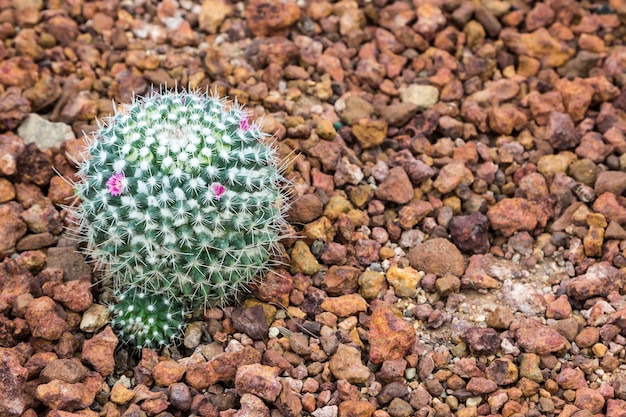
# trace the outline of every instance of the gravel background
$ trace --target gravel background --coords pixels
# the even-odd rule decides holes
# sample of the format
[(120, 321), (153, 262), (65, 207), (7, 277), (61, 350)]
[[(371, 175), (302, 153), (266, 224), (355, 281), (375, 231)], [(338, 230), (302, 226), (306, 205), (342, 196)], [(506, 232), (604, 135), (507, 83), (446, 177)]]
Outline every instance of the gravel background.
[[(478, 416), (626, 416), (626, 301), (623, 288), (626, 250), (626, 2), (410, 0), (277, 1), (0, 0), (0, 416), (133, 416), (292, 416), (339, 417)], [(237, 97), (278, 141), (296, 196), (289, 214), (290, 226), (283, 241), (285, 268), (271, 273), (238, 307), (214, 308), (194, 318), (179, 346), (160, 352), (127, 350), (107, 325), (110, 290), (98, 280), (66, 231), (72, 220), (64, 205), (72, 202), (72, 189), (64, 180), (76, 178), (74, 164), (97, 117), (107, 117), (116, 103), (126, 103), (166, 84)]]

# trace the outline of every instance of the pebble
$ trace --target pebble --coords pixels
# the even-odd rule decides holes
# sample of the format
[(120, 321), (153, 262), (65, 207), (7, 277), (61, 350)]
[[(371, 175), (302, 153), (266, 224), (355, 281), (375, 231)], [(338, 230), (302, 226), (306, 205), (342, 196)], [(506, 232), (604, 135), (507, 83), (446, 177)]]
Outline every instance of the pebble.
[(185, 375), (186, 382), (194, 388), (199, 390), (204, 389), (220, 381), (234, 382), (237, 368), (242, 366), (261, 362), (261, 353), (252, 347), (246, 346), (241, 350), (222, 353), (207, 362), (194, 365), (189, 367)]
[(459, 249), (473, 254), (486, 253), (490, 247), (489, 236), (488, 238), (489, 223), (488, 218), (480, 212), (476, 212), (469, 215), (461, 216), (455, 216), (450, 223), (450, 232), (452, 240)]
[(238, 307), (233, 310), (231, 314), (232, 322), (234, 329), (245, 334), (254, 340), (263, 340), (267, 335), (269, 328), (264, 313), (263, 306), (259, 304), (252, 307)]
[(489, 328), (473, 327), (464, 332), (463, 338), (473, 353), (479, 355), (490, 355), (495, 353), (499, 346), (499, 340), (497, 332), (493, 329)]
[(340, 98), (335, 104), (335, 108), (342, 122), (350, 127), (359, 120), (365, 118), (369, 118), (374, 112), (374, 107), (369, 102), (359, 95), (351, 94), (344, 98)]
[(8, 417), (20, 417), (25, 411), (27, 406), (25, 392), (26, 394), (26, 384), (28, 377), (28, 370), (22, 366), (20, 358), (21, 354), (13, 348), (8, 348), (2, 347), (0, 350), (0, 412)]
[(535, 203), (525, 199), (519, 198), (511, 198), (501, 200), (493, 206), (488, 209), (487, 216), (492, 228), (501, 232), (505, 236), (510, 236), (516, 232), (523, 231), (533, 231), (538, 224), (538, 216), (540, 213), (540, 209)]
[(109, 325), (104, 330), (84, 342), (82, 352), (82, 360), (93, 368), (97, 372), (103, 376), (108, 376), (112, 374), (115, 368), (115, 360), (114, 356), (115, 350), (118, 344), (118, 339)]
[(395, 295), (399, 297), (415, 297), (421, 277), (418, 271), (412, 267), (398, 268), (397, 265), (393, 265), (386, 271), (386, 279), (389, 285), (391, 285), (394, 289)]
[(255, 395), (248, 393), (244, 393), (241, 397), (240, 401), (241, 409), (234, 414), (234, 417), (269, 417), (270, 413), (269, 408), (264, 404), (263, 400)]
[(367, 307), (368, 305), (365, 299), (359, 294), (347, 294), (337, 297), (328, 297), (323, 300), (320, 306), (323, 310), (332, 313), (338, 317), (348, 317), (353, 316), (361, 312), (367, 311)]
[(387, 136), (388, 125), (386, 121), (382, 120), (374, 120), (367, 118), (363, 118), (356, 120), (352, 127), (352, 133), (364, 149), (372, 148), (381, 145)]
[(378, 186), (376, 190), (376, 196), (382, 200), (398, 204), (407, 204), (413, 197), (413, 186), (408, 176), (402, 167), (394, 167), (389, 170), (389, 173), (383, 181)]
[(370, 326), (367, 334), (367, 338), (370, 344), (369, 359), (373, 364), (379, 364), (387, 360), (391, 360), (403, 358), (411, 348), (416, 339), (416, 335), (411, 323), (403, 320), (400, 312), (390, 306), (380, 305), (374, 309), (370, 318)]
[(152, 368), (152, 374), (155, 384), (162, 387), (169, 387), (172, 385), (181, 381), (186, 370), (186, 367), (173, 360), (161, 360)]
[(474, 180), (473, 175), (469, 169), (467, 169), (462, 161), (455, 161), (444, 166), (440, 171), (437, 177), (433, 183), (433, 185), (437, 190), (443, 194), (448, 193), (453, 191), (462, 183), (466, 185), (471, 185)]
[(133, 391), (125, 387), (123, 383), (118, 382), (112, 387), (110, 395), (110, 399), (113, 403), (121, 405), (125, 404), (131, 400), (132, 400), (135, 395)]
[(88, 372), (84, 379), (80, 382), (76, 383), (69, 383), (56, 379), (45, 384), (41, 384), (36, 387), (35, 394), (35, 398), (48, 407), (52, 409), (67, 411), (71, 412), (85, 408), (92, 404), (96, 395), (101, 390), (102, 378), (98, 373), (92, 372)]
[(80, 330), (88, 333), (96, 333), (100, 329), (106, 325), (109, 321), (110, 315), (109, 309), (105, 306), (100, 304), (92, 304), (83, 314), (81, 319), (80, 326)]
[(352, 384), (362, 384), (366, 382), (370, 376), (370, 371), (361, 361), (361, 353), (354, 347), (343, 344), (339, 344), (336, 351), (330, 359), (329, 362), (329, 368), (335, 378), (341, 380), (345, 380)]
[(88, 370), (78, 359), (75, 358), (71, 359), (56, 359), (49, 362), (41, 372), (40, 377), (44, 384), (53, 380), (60, 380), (72, 384), (82, 381), (87, 374)]
[(577, 300), (584, 300), (596, 296), (606, 296), (610, 293), (618, 290), (620, 273), (618, 269), (606, 262), (600, 262), (590, 266), (585, 274), (575, 278), (570, 281), (567, 286), (567, 295)]
[(304, 241), (297, 241), (295, 244), (291, 254), (291, 273), (302, 273), (306, 275), (312, 275), (319, 271), (321, 267), (316, 259), (310, 250), (309, 246)]
[(417, 111), (422, 111), (435, 105), (439, 100), (439, 91), (436, 87), (429, 85), (412, 84), (403, 89), (400, 89), (401, 99), (403, 103), (412, 103), (417, 107)]
[(0, 258), (3, 258), (15, 252), (17, 243), (27, 232), (27, 225), (23, 222), (19, 216), (21, 209), (16, 205), (10, 203), (0, 204), (0, 232), (4, 238), (0, 242)]
[(520, 347), (527, 352), (542, 355), (560, 351), (566, 348), (568, 344), (566, 339), (554, 329), (543, 325), (532, 319), (525, 319), (520, 322), (520, 326), (515, 332), (515, 336)]
[(451, 274), (457, 276), (463, 275), (465, 269), (463, 256), (453, 243), (443, 238), (432, 238), (418, 245), (413, 248), (408, 252), (407, 257), (411, 265), (415, 269), (440, 276), (447, 274)]
[(26, 313), (25, 318), (33, 336), (42, 338), (51, 341), (60, 339), (63, 333), (69, 329), (68, 323), (58, 315), (56, 308), (57, 305), (53, 299), (47, 296), (43, 296), (32, 300), (29, 304)]

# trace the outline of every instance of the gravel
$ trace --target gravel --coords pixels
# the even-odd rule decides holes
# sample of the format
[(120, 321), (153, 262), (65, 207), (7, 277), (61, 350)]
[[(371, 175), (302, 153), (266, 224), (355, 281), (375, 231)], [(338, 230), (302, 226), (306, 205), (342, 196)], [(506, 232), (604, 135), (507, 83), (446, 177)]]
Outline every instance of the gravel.
[[(517, 415), (536, 416), (626, 415), (626, 231), (626, 85), (626, 2), (525, 1), (328, 1), (217, 0), (152, 2), (108, 0), (85, 2), (6, 2), (0, 14), (0, 281), (0, 416), (270, 416), (361, 417)], [(209, 309), (195, 316), (180, 344), (160, 351), (123, 347), (107, 323), (111, 291), (76, 247), (71, 230), (74, 220), (64, 204), (73, 204), (72, 184), (86, 134), (113, 111), (113, 102), (123, 103), (164, 86), (216, 91), (244, 103), (277, 139), (279, 156), (298, 155), (285, 171), (295, 188), (280, 264), (234, 306)]]

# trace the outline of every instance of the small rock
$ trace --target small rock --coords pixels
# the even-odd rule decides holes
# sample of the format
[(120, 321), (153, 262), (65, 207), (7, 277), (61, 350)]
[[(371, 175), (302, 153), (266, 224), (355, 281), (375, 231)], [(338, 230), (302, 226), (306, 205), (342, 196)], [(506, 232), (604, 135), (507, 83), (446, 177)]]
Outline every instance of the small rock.
[(83, 255), (66, 247), (50, 247), (47, 252), (47, 266), (50, 268), (58, 268), (63, 270), (63, 277), (65, 281), (78, 280), (85, 280), (91, 282), (91, 277), (92, 271), (91, 266), (87, 264)]
[(453, 243), (443, 238), (431, 238), (425, 242), (416, 246), (409, 251), (407, 257), (412, 267), (418, 270), (437, 275), (442, 276), (448, 273), (458, 276), (462, 276), (465, 269), (463, 256)]
[[(186, 384), (181, 382), (177, 382), (168, 386), (168, 397), (172, 407), (182, 411), (186, 411), (190, 408), (192, 403), (191, 390)], [(241, 401), (243, 408), (243, 395)]]
[(543, 375), (540, 368), (540, 357), (533, 353), (522, 353), (520, 357), (519, 373), (520, 377), (529, 379), (535, 382), (540, 383), (544, 381)]
[(346, 184), (357, 185), (364, 178), (364, 174), (360, 167), (356, 164), (352, 164), (347, 157), (343, 157), (338, 161), (334, 177), (336, 187), (337, 186), (342, 186)]
[(40, 384), (36, 387), (35, 398), (40, 401), (46, 406), (52, 409), (71, 411), (83, 409), (91, 405), (93, 402), (97, 393), (101, 391), (102, 377), (94, 372), (88, 372), (82, 382), (72, 384), (56, 379), (44, 384)]
[(311, 250), (307, 244), (300, 240), (298, 240), (291, 251), (291, 271), (294, 275), (299, 272), (306, 275), (312, 275), (319, 271), (321, 267), (311, 252)]
[(108, 376), (113, 373), (115, 366), (115, 360), (114, 356), (115, 350), (118, 344), (118, 339), (109, 325), (104, 330), (93, 337), (84, 341), (82, 352), (82, 360), (88, 364), (102, 376)]
[(0, 204), (0, 235), (4, 237), (0, 241), (0, 259), (1, 259), (15, 252), (17, 242), (27, 233), (27, 226), (20, 218), (18, 214), (21, 207), (15, 203)]
[(375, 411), (375, 407), (367, 401), (361, 400), (347, 400), (341, 402), (338, 407), (338, 417), (371, 417)]
[(254, 340), (263, 340), (267, 335), (269, 329), (264, 314), (262, 305), (261, 304), (248, 308), (240, 307), (235, 308), (232, 313), (232, 320), (234, 329), (245, 334)]
[(75, 138), (71, 126), (63, 123), (53, 123), (47, 120), (35, 113), (31, 113), (23, 120), (18, 129), (18, 135), (22, 138), (26, 144), (33, 142), (37, 144), (38, 148), (45, 149), (56, 146), (60, 146), (65, 140), (71, 140)]
[(152, 370), (152, 375), (156, 385), (163, 387), (168, 387), (180, 381), (185, 373), (186, 367), (173, 360), (162, 360), (156, 364)]
[(497, 383), (487, 378), (473, 377), (468, 382), (465, 388), (470, 392), (475, 395), (479, 395), (488, 394), (495, 391), (498, 387)]
[(357, 120), (355, 124), (353, 124), (352, 133), (364, 149), (374, 148), (375, 147), (381, 145), (387, 136), (387, 132), (388, 126), (386, 121), (382, 120), (374, 120), (367, 118), (362, 118)]
[(267, 366), (259, 364), (241, 365), (237, 370), (235, 378), (235, 387), (239, 396), (247, 393), (255, 395), (267, 401), (275, 401), (283, 388), (278, 378), (279, 369), (274, 367)]
[(446, 274), (439, 278), (435, 281), (435, 287), (437, 291), (442, 297), (446, 297), (450, 295), (459, 291), (461, 286), (461, 280), (457, 276), (450, 274)]
[(417, 112), (418, 108), (416, 104), (411, 102), (404, 102), (400, 103), (396, 103), (380, 108), (379, 111), (380, 116), (391, 126), (396, 127), (400, 127), (406, 124), (414, 117)]
[(474, 179), (470, 170), (466, 168), (464, 163), (461, 161), (453, 161), (442, 168), (439, 173), (433, 184), (436, 189), (443, 194), (454, 191), (461, 183), (468, 185), (472, 184)]
[(510, 236), (519, 231), (532, 231), (537, 227), (538, 221), (539, 207), (534, 203), (525, 199), (519, 198), (506, 198), (497, 203), (489, 209), (487, 216), (493, 229), (501, 231), (504, 236)]
[(118, 72), (116, 75), (108, 90), (109, 96), (119, 103), (131, 103), (135, 96), (143, 95), (146, 91), (148, 87), (146, 80), (142, 77), (133, 73), (129, 70)]
[(13, 130), (18, 127), (23, 120), (31, 110), (30, 102), (22, 95), (18, 87), (9, 87), (7, 90), (0, 94), (0, 130)]
[(80, 330), (89, 333), (96, 333), (100, 329), (105, 326), (108, 322), (110, 317), (110, 313), (109, 309), (105, 306), (100, 304), (93, 304), (83, 313), (80, 325)]
[(577, 132), (575, 130), (574, 122), (569, 114), (554, 111), (551, 113), (549, 117), (545, 135), (549, 143), (556, 149), (562, 150), (574, 148), (581, 142)]
[(412, 84), (404, 89), (400, 89), (401, 95), (401, 99), (403, 103), (412, 103), (417, 106), (417, 111), (422, 111), (435, 105), (439, 99), (439, 91), (436, 87), (428, 85)]
[(353, 293), (358, 287), (358, 283), (359, 269), (352, 266), (331, 266), (326, 273), (320, 287), (330, 295), (341, 295)]
[(124, 386), (124, 383), (118, 382), (112, 387), (110, 395), (110, 399), (113, 403), (117, 404), (122, 405), (132, 400), (135, 395), (133, 391)]
[(51, 234), (47, 232), (43, 232), (45, 233), (29, 234), (18, 241), (16, 248), (18, 252), (34, 250), (44, 248), (53, 245), (55, 241), (55, 237)]
[(569, 317), (572, 312), (572, 308), (569, 302), (567, 295), (563, 294), (553, 301), (548, 304), (546, 308), (545, 317), (560, 320)]
[(477, 212), (464, 216), (455, 216), (450, 223), (450, 233), (453, 241), (460, 250), (475, 254), (482, 253), (486, 253), (490, 247), (490, 243), (488, 237), (489, 221), (486, 216), (479, 212)]
[(517, 381), (519, 373), (517, 366), (510, 360), (506, 358), (497, 358), (489, 365), (485, 371), (486, 377), (493, 381), (498, 385), (507, 385), (515, 383)]
[(26, 384), (28, 377), (28, 370), (21, 365), (20, 354), (14, 349), (4, 348), (0, 348), (0, 414), (9, 417), (20, 417), (25, 410), (27, 405), (25, 396), (26, 392)]
[(62, 335), (69, 327), (65, 320), (57, 314), (55, 301), (51, 297), (44, 296), (32, 300), (28, 306), (25, 317), (33, 336), (42, 338), (50, 341), (54, 341), (60, 339)]
[(607, 401), (606, 413), (606, 417), (621, 417), (626, 415), (626, 401), (618, 399), (612, 399), (608, 398)]
[(598, 174), (595, 182), (594, 189), (597, 195), (602, 194), (606, 192), (610, 192), (616, 195), (621, 195), (626, 189), (626, 172), (616, 171), (603, 171)]
[(88, 309), (92, 304), (93, 300), (93, 296), (91, 292), (91, 282), (86, 280), (76, 280), (56, 284), (53, 288), (50, 294), (55, 301), (59, 302), (71, 311), (82, 312)]
[(201, 10), (198, 17), (199, 29), (210, 34), (215, 34), (225, 19), (232, 11), (232, 6), (224, 0), (203, 0)]
[(30, 231), (34, 233), (43, 233), (47, 232), (57, 236), (63, 231), (63, 225), (59, 213), (48, 198), (42, 198), (20, 214), (20, 218), (26, 223)]
[(365, 299), (359, 294), (348, 294), (337, 297), (328, 297), (323, 300), (320, 306), (323, 310), (334, 314), (339, 317), (349, 317), (358, 314), (358, 313), (367, 311), (368, 304)]
[(479, 355), (491, 355), (495, 353), (499, 346), (499, 339), (498, 334), (495, 330), (490, 328), (472, 327), (465, 332), (463, 338), (473, 353)]
[(582, 387), (576, 390), (576, 395), (574, 403), (579, 408), (586, 410), (592, 414), (597, 414), (601, 413), (604, 407), (605, 400), (601, 393), (597, 390), (590, 388), (586, 387)]
[(403, 358), (412, 347), (416, 339), (416, 335), (411, 323), (403, 320), (400, 312), (390, 306), (380, 305), (374, 309), (370, 319), (370, 327), (367, 333), (370, 346), (369, 358), (372, 363), (379, 364), (386, 360), (391, 360)]
[(233, 382), (238, 368), (244, 365), (248, 365), (261, 362), (261, 353), (255, 349), (249, 346), (245, 346), (242, 350), (222, 353), (207, 362), (191, 366), (188, 369), (185, 376), (187, 383), (196, 389), (201, 390), (220, 381), (229, 382)]
[(371, 372), (361, 361), (361, 353), (354, 347), (343, 344), (339, 344), (336, 351), (329, 361), (329, 368), (335, 378), (346, 380), (352, 384), (364, 384), (368, 379)]
[[(38, 78), (38, 66), (33, 62), (32, 58), (24, 56), (17, 56), (2, 61), (0, 64), (0, 84), (4, 85), (7, 89), (7, 91), (13, 86), (19, 87), (15, 91), (19, 94), (20, 91), (35, 84)], [(18, 127), (15, 124), (11, 129)]]
[(616, 222), (621, 225), (626, 224), (626, 207), (624, 207), (618, 202), (615, 194), (610, 192), (605, 192), (597, 197), (593, 204), (593, 210), (597, 213), (603, 214), (607, 220)]
[(248, 28), (253, 35), (258, 36), (266, 36), (276, 34), (288, 28), (300, 20), (301, 12), (296, 3), (291, 1), (287, 1), (276, 3), (269, 0), (251, 0), (245, 9), (245, 17)]
[(380, 184), (376, 190), (376, 195), (379, 199), (392, 202), (399, 204), (404, 204), (410, 201), (413, 196), (413, 188), (410, 179), (402, 167), (393, 167), (389, 172), (384, 181)]
[(525, 319), (520, 322), (520, 326), (515, 330), (515, 336), (520, 347), (525, 351), (531, 353), (535, 353), (539, 355), (545, 355), (553, 352), (557, 352), (565, 349), (568, 345), (567, 340), (555, 330), (549, 327), (543, 325), (532, 319)]
[(233, 417), (269, 417), (270, 413), (269, 409), (261, 399), (253, 394), (246, 393), (241, 396), (240, 401), (240, 410), (235, 413)]
[(416, 293), (421, 277), (418, 271), (411, 267), (399, 268), (395, 265), (393, 265), (387, 270), (386, 277), (387, 281), (394, 289), (396, 296), (401, 297), (415, 297)]
[(74, 383), (81, 382), (86, 376), (88, 371), (86, 367), (80, 363), (78, 359), (75, 358), (71, 359), (56, 359), (47, 364), (40, 374), (40, 376), (42, 383), (46, 383), (56, 379), (72, 384)]
[(621, 287), (623, 278), (621, 271), (604, 260), (590, 266), (585, 274), (575, 278), (570, 281), (567, 286), (567, 295), (577, 300), (584, 300), (596, 296), (606, 297), (610, 292), (617, 291)]

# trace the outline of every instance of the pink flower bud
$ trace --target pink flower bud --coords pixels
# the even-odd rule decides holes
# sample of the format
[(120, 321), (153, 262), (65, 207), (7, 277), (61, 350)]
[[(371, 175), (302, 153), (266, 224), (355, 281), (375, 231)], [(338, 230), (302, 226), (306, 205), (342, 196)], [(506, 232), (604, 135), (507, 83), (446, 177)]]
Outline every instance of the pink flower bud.
[(244, 131), (248, 131), (250, 128), (250, 126), (248, 122), (248, 115), (244, 115), (240, 121), (240, 129)]
[(226, 190), (225, 186), (220, 183), (216, 182), (213, 182), (210, 187), (217, 201), (218, 200), (219, 201)]
[(124, 191), (125, 185), (125, 177), (123, 173), (115, 173), (106, 181), (106, 186), (108, 190), (112, 196), (118, 196)]

